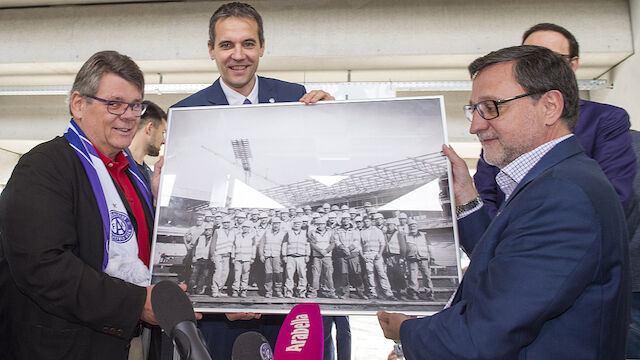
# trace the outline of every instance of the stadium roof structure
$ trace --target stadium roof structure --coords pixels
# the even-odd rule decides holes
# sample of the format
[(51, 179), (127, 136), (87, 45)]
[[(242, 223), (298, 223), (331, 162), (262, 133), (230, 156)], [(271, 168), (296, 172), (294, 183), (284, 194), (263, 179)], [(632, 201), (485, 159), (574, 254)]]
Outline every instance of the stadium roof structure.
[(440, 152), (436, 152), (403, 159), (391, 162), (375, 165), (334, 175), (346, 177), (344, 179), (330, 186), (325, 185), (318, 181), (310, 179), (286, 185), (260, 190), (264, 194), (283, 204), (296, 205), (321, 202), (325, 200), (351, 197), (388, 190), (422, 185), (442, 176), (447, 173), (447, 158)]

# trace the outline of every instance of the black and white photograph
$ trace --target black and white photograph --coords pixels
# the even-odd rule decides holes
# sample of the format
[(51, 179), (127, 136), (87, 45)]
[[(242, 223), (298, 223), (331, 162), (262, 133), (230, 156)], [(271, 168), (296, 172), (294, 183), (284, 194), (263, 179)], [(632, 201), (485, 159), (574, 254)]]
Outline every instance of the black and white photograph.
[(458, 242), (452, 215), (448, 162), (440, 149), (447, 140), (442, 97), (417, 97), (396, 99), (332, 101), (309, 105), (295, 103), (170, 109), (169, 119), (152, 254), (152, 283), (167, 280), (185, 284), (195, 309), (202, 312), (251, 311), (265, 313), (287, 313), (296, 303), (317, 302), (325, 314), (372, 314), (381, 309), (419, 314), (433, 313), (443, 308), (457, 287), (460, 277)]

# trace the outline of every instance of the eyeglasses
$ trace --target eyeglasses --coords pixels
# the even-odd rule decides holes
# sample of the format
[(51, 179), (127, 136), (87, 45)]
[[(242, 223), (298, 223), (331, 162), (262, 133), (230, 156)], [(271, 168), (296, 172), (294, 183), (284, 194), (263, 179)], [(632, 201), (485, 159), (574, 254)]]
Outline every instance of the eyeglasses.
[(142, 116), (147, 108), (148, 105), (143, 103), (128, 103), (120, 101), (108, 100), (93, 96), (89, 95), (82, 95), (89, 98), (97, 100), (106, 104), (107, 111), (111, 114), (121, 116), (130, 108), (133, 114), (138, 117)]
[(466, 118), (471, 122), (473, 118), (473, 113), (476, 109), (479, 115), (486, 120), (491, 120), (496, 118), (500, 115), (499, 110), (499, 105), (515, 100), (537, 94), (542, 92), (531, 92), (500, 100), (487, 100), (479, 102), (475, 104), (470, 104), (463, 107), (465, 114)]

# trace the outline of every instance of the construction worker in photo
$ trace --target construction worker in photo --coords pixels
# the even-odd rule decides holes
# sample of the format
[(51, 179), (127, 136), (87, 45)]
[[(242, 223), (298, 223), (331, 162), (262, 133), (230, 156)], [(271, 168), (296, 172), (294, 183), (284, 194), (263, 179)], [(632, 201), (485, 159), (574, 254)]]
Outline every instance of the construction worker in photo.
[(419, 300), (421, 292), (418, 280), (419, 274), (422, 274), (422, 279), (426, 289), (424, 295), (427, 300), (434, 300), (433, 284), (431, 279), (430, 258), (431, 260), (427, 237), (418, 230), (417, 220), (412, 219), (408, 220), (409, 232), (406, 236), (406, 256), (409, 275), (408, 295), (411, 300)]
[(302, 221), (299, 217), (292, 220), (291, 230), (288, 231), (284, 238), (282, 245), (282, 253), (286, 260), (286, 266), (284, 292), (285, 297), (290, 298), (294, 296), (294, 275), (298, 275), (297, 297), (306, 297), (307, 280), (306, 275), (310, 252), (310, 245), (305, 231), (301, 229)]
[(265, 231), (259, 243), (258, 248), (259, 257), (265, 268), (265, 280), (264, 287), (265, 297), (269, 298), (275, 295), (275, 297), (283, 297), (283, 293), (282, 288), (283, 284), (282, 251), (282, 243), (286, 234), (281, 228), (281, 219), (276, 217), (272, 220), (270, 228)]
[(234, 266), (234, 281), (232, 287), (233, 291), (232, 296), (247, 297), (247, 292), (249, 281), (249, 274), (251, 265), (255, 259), (256, 253), (255, 232), (251, 231), (253, 224), (250, 220), (246, 220), (241, 226), (241, 232), (235, 239), (231, 256)]
[(229, 273), (231, 254), (235, 240), (236, 232), (231, 226), (232, 220), (231, 216), (227, 216), (222, 218), (222, 227), (215, 230), (210, 248), (210, 257), (214, 264), (214, 270), (211, 288), (211, 297), (219, 297), (229, 275)]
[(309, 288), (308, 297), (317, 297), (319, 289), (323, 297), (336, 298), (333, 277), (333, 268), (332, 253), (334, 246), (333, 236), (333, 231), (327, 227), (327, 219), (323, 218), (316, 218), (315, 221), (316, 228), (313, 232), (309, 233), (309, 238), (311, 250), (311, 279)]

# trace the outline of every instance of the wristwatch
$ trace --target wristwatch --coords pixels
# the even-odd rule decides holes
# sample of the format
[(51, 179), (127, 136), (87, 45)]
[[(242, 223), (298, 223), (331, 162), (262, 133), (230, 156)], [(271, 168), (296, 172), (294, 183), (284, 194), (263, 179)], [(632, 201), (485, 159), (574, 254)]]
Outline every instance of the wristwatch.
[(473, 209), (477, 206), (482, 203), (482, 199), (478, 195), (477, 197), (470, 201), (462, 205), (456, 206), (456, 215), (458, 216), (462, 213)]

